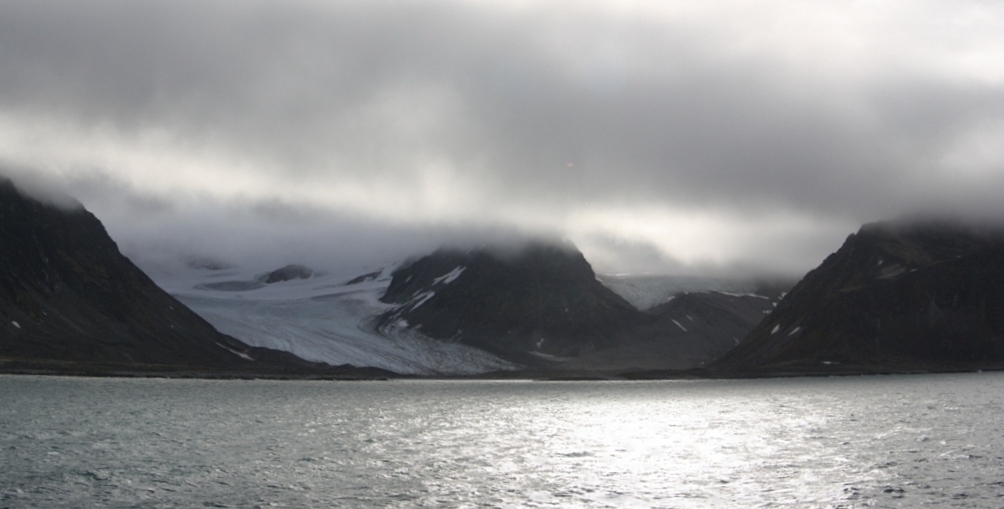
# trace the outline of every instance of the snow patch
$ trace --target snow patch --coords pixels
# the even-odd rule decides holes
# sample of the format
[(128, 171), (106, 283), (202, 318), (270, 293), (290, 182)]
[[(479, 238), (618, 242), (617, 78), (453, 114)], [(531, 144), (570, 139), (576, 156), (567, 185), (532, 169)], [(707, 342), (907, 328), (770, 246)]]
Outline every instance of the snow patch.
[(742, 294), (722, 291), (715, 291), (712, 293), (718, 293), (722, 295), (739, 298), (744, 297), (750, 297), (769, 300), (770, 298), (766, 296), (760, 295), (753, 293), (746, 293)]
[(898, 264), (893, 264), (882, 269), (877, 277), (880, 279), (891, 279), (896, 277), (906, 272), (906, 268)]
[(671, 319), (675, 325), (677, 325), (682, 331), (687, 332), (689, 331), (682, 325), (677, 321), (675, 319)]
[(775, 325), (770, 334), (772, 335), (778, 332), (780, 328), (780, 324), (776, 324), (778, 325)]
[[(429, 291), (422, 294), (419, 294), (415, 296), (410, 300), (408, 305), (410, 305), (412, 310), (414, 310), (421, 306), (435, 295), (435, 291)], [(410, 303), (415, 302), (412, 304)]]
[(433, 284), (449, 284), (455, 281), (466, 269), (466, 267), (458, 266), (448, 273), (433, 280)]
[(19, 329), (21, 328), (20, 324), (16, 321), (13, 321), (11, 322), (13, 326)]
[(245, 353), (229, 348), (222, 344), (215, 343), (220, 347), (234, 354), (243, 359), (250, 361), (254, 361), (254, 359)]
[(798, 333), (803, 328), (800, 326), (798, 326), (789, 333), (788, 334), (787, 336), (791, 336)]
[(565, 362), (571, 359), (570, 358), (553, 355), (537, 351), (530, 351), (529, 353), (534, 356), (552, 361), (559, 362)]

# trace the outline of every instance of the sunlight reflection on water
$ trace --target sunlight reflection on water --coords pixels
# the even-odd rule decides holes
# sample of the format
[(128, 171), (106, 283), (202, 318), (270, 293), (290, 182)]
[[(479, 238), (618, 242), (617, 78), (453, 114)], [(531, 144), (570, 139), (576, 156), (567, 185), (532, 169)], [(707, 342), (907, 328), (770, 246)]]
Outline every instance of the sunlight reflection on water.
[(187, 507), (206, 504), (222, 507), (850, 507), (874, 505), (892, 507), (997, 507), (1004, 492), (1002, 430), (997, 421), (1004, 398), (1004, 374), (684, 382), (615, 382), (396, 381), (383, 383), (157, 380), (0, 377), (0, 507)]

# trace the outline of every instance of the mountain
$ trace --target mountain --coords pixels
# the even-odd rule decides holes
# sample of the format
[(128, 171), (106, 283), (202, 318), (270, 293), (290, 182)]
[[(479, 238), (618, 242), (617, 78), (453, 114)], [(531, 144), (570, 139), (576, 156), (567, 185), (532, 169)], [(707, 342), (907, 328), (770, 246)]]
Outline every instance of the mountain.
[(401, 266), (395, 271), (391, 282), (381, 301), (396, 306), (379, 317), (380, 328), (406, 327), (433, 338), (475, 346), (519, 363), (536, 364), (550, 358), (574, 357), (619, 345), (632, 339), (632, 333), (640, 326), (654, 321), (652, 317), (637, 310), (622, 298), (601, 284), (583, 255), (569, 244), (532, 241), (517, 247), (492, 246), (467, 250), (445, 248)]
[(948, 221), (904, 221), (868, 224), (847, 238), (842, 247), (802, 279), (741, 345), (713, 364), (719, 371), (772, 373), (857, 372), (972, 369), (1004, 367), (1004, 230), (996, 227), (974, 226)]
[(13, 370), (35, 367), (46, 370), (84, 372), (109, 370), (158, 371), (310, 371), (325, 368), (284, 352), (252, 347), (216, 331), (210, 324), (161, 289), (122, 254), (96, 217), (79, 205), (65, 208), (44, 203), (19, 191), (9, 179), (0, 179), (0, 369)]
[[(516, 247), (491, 246), (467, 250), (444, 248), (403, 265), (395, 271), (382, 301), (392, 306), (377, 319), (378, 331), (407, 330), (439, 340), (482, 348), (543, 375), (550, 371), (586, 373), (604, 373), (695, 368), (720, 356), (736, 345), (775, 305), (781, 290), (763, 286), (764, 293), (679, 292), (650, 309), (641, 311), (599, 281), (585, 258), (572, 244), (535, 241)], [(639, 278), (631, 278), (630, 284), (616, 286), (638, 296), (648, 284)], [(650, 285), (662, 291), (670, 284), (661, 279)]]
[(676, 327), (668, 328), (668, 333), (679, 342), (688, 344), (699, 352), (696, 356), (703, 362), (719, 357), (739, 344), (751, 330), (773, 310), (780, 298), (778, 294), (759, 289), (747, 294), (734, 294), (715, 291), (707, 292), (687, 292), (678, 294), (668, 301), (652, 308), (648, 312), (659, 317), (662, 321), (669, 320)]

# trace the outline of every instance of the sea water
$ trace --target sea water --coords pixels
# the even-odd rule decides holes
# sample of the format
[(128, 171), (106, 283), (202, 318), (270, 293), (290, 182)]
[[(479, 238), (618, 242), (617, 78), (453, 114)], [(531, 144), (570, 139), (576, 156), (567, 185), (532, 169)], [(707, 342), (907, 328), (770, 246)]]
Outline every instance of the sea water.
[(1001, 507), (1004, 500), (1004, 373), (760, 380), (627, 382), (437, 381), (344, 382), (106, 379), (0, 376), (0, 508), (55, 507), (401, 507)]

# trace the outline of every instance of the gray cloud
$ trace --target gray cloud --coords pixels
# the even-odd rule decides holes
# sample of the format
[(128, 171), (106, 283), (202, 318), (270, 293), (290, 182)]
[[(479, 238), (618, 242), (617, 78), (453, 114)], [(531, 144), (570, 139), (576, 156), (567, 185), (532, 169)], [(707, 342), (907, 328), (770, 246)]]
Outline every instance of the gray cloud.
[[(605, 266), (677, 271), (725, 265), (798, 272), (813, 266), (859, 223), (926, 209), (985, 215), (1003, 213), (1004, 155), (991, 141), (1004, 134), (1003, 8), (993, 2), (923, 2), (881, 7), (827, 1), (804, 5), (777, 0), (752, 7), (726, 1), (699, 6), (663, 1), (585, 6), (580, 2), (358, 2), (178, 1), (170, 2), (15, 0), (0, 6), (0, 64), (0, 161), (38, 168), (100, 213), (125, 246), (155, 243), (142, 221), (165, 221), (173, 226), (158, 230), (170, 244), (232, 243), (234, 252), (255, 238), (274, 238), (301, 251), (320, 249), (314, 236), (339, 237), (344, 252), (403, 252), (452, 235), (509, 228), (565, 232), (593, 249)], [(714, 217), (704, 239), (678, 233), (693, 216)], [(583, 217), (622, 217), (621, 223), (591, 229)], [(195, 203), (216, 218), (209, 222), (192, 211)], [(301, 226), (324, 217), (329, 229)], [(784, 249), (766, 248), (757, 239), (786, 244)], [(779, 233), (776, 223), (801, 225)]]

